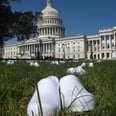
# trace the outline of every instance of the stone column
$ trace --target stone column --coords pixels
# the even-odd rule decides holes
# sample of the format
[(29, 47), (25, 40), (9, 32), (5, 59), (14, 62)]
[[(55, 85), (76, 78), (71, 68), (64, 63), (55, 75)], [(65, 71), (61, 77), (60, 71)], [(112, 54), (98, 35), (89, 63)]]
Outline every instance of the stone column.
[(45, 34), (45, 27), (44, 29), (44, 36)]
[(41, 27), (41, 34), (41, 36), (43, 32), (42, 31), (43, 31)]
[(45, 28), (46, 32), (46, 36), (47, 34), (47, 28)]
[(26, 48), (28, 52), (28, 45), (26, 45)]
[(19, 45), (19, 53), (21, 53), (21, 47)]
[(33, 44), (33, 53), (35, 53), (34, 46), (36, 44)]
[(43, 47), (43, 55), (44, 53), (44, 43), (42, 47)]
[(40, 44), (37, 44), (37, 53), (39, 51), (40, 53)]
[(48, 43), (48, 54), (50, 54), (50, 43)]
[(41, 32), (40, 32), (42, 36), (42, 27), (40, 30)]
[(44, 28), (42, 28), (42, 35), (44, 35)]
[(31, 54), (31, 46), (29, 44), (29, 50)]
[(114, 45), (116, 51), (116, 34), (114, 34)]
[(27, 45), (25, 45), (25, 51), (27, 51)]
[(55, 29), (55, 33), (57, 36), (57, 26)]
[(112, 49), (112, 44), (111, 35), (109, 35), (109, 48)]
[(39, 30), (39, 36), (40, 34), (40, 28)]
[(32, 51), (32, 47), (30, 43), (30, 54)]
[(48, 43), (46, 43), (46, 54), (48, 54)]
[(36, 44), (33, 44), (33, 53), (35, 53), (35, 50), (34, 45)]
[(106, 36), (104, 36), (105, 46), (104, 45), (105, 49), (107, 49), (107, 43)]
[(24, 51), (26, 51), (26, 45), (24, 45)]
[(41, 35), (41, 28), (40, 29), (39, 28), (40, 32), (39, 34)]
[(36, 54), (38, 50), (37, 50), (38, 48), (38, 44), (35, 44), (35, 52)]
[(40, 52), (39, 47), (41, 45), (37, 44), (36, 49), (36, 53)]
[[(102, 40), (101, 40), (102, 38), (100, 37), (100, 40), (99, 40), (99, 48), (100, 48), (100, 50), (102, 50)], [(100, 55), (101, 56), (101, 55)], [(101, 57), (100, 57), (101, 58)]]
[(33, 44), (31, 44), (31, 51), (33, 54)]
[(22, 47), (22, 51), (24, 51), (24, 44)]
[(30, 45), (30, 54), (31, 52), (31, 43)]
[(31, 44), (31, 50), (33, 54), (33, 44)]
[(45, 42), (45, 55), (47, 52), (47, 44)]
[(26, 52), (27, 50), (27, 44), (26, 46)]
[(96, 51), (98, 51), (98, 40), (96, 40)]
[(51, 51), (53, 57), (53, 55), (54, 49), (53, 44), (52, 42), (51, 45)]
[(91, 44), (90, 46), (90, 41), (88, 41), (88, 50), (90, 53), (90, 48)]
[(50, 34), (50, 28), (48, 26), (48, 34)]
[(94, 51), (94, 39), (92, 42), (92, 51)]
[(51, 27), (51, 35), (53, 35), (53, 27)]
[(23, 52), (25, 52), (25, 45), (23, 45)]
[(27, 52), (28, 50), (28, 44), (27, 46)]
[(35, 44), (35, 53), (37, 53), (36, 48), (37, 48), (37, 44)]
[(41, 28), (41, 35), (43, 35), (43, 28)]
[(36, 53), (40, 52), (39, 47), (41, 45), (37, 44), (36, 49)]
[(50, 45), (50, 49), (49, 47), (50, 51), (50, 55), (51, 53), (51, 42)]

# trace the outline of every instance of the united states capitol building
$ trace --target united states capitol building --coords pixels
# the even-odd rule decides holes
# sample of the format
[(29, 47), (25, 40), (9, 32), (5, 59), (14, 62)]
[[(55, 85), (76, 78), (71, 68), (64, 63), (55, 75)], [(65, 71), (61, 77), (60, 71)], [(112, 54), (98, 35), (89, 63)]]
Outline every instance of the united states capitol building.
[(45, 8), (41, 11), (41, 15), (38, 17), (37, 28), (38, 35), (34, 38), (31, 38), (25, 41), (14, 43), (16, 44), (5, 45), (4, 47), (4, 51), (3, 58), (38, 58), (36, 57), (43, 58), (52, 58), (71, 59), (112, 59), (116, 58), (116, 27), (112, 27), (111, 29), (107, 29), (99, 30), (98, 34), (96, 35), (89, 36), (83, 35), (79, 35), (67, 37), (65, 37), (65, 27), (63, 26), (63, 22), (58, 11), (54, 8), (52, 6), (52, 0), (47, 0), (47, 4)]

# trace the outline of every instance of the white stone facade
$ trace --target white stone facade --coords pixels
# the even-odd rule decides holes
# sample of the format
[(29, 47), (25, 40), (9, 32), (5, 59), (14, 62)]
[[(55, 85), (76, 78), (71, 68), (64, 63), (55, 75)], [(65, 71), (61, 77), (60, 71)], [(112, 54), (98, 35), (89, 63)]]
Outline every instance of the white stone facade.
[(41, 58), (45, 58), (49, 57), (65, 59), (111, 59), (116, 58), (116, 27), (114, 27), (110, 29), (99, 30), (99, 33), (96, 35), (91, 36), (79, 35), (74, 36), (70, 37), (65, 37), (64, 30), (65, 32), (65, 29), (63, 25), (63, 23), (57, 10), (54, 8), (52, 6), (51, 0), (47, 0), (47, 6), (42, 10), (41, 14), (39, 14), (38, 18), (37, 27), (38, 35), (34, 38), (30, 38), (29, 40), (14, 44), (4, 46), (4, 54), (3, 58), (33, 58), (31, 57), (35, 58), (37, 57)]
[(99, 30), (99, 34), (95, 36), (87, 36), (87, 47), (88, 45), (87, 58), (89, 59), (93, 58), (94, 59), (111, 59), (116, 58), (116, 27), (114, 27), (111, 29)]
[(56, 42), (55, 53), (55, 57), (57, 58), (72, 59), (81, 59), (86, 58), (86, 51), (87, 53), (85, 46), (86, 48), (86, 39), (84, 35), (77, 35), (79, 36), (67, 37), (60, 39), (62, 40), (57, 40)]
[(3, 58), (11, 58), (16, 59), (17, 55), (18, 49), (16, 44), (10, 44), (12, 45), (7, 45), (4, 47), (4, 51)]

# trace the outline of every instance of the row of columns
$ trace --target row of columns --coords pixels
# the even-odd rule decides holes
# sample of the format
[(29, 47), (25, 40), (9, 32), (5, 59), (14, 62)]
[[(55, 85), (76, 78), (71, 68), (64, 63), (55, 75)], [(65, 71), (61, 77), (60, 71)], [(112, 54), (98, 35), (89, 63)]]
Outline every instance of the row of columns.
[(29, 51), (31, 53), (35, 52), (36, 54), (37, 52), (36, 53), (36, 48), (39, 48), (40, 47), (36, 45), (38, 44), (30, 44), (32, 45), (27, 45), (19, 46), (19, 53), (26, 53), (24, 52)]
[[(102, 52), (104, 53), (101, 52), (99, 53), (94, 54), (96, 53), (94, 53), (92, 58), (95, 59), (111, 59), (112, 57), (112, 53), (110, 52)], [(91, 59), (91, 54), (88, 54), (88, 59)]]
[(38, 33), (41, 35), (56, 35), (63, 36), (64, 34), (64, 30), (62, 28), (52, 27), (48, 27), (46, 28), (42, 28), (38, 29)]
[(98, 40), (94, 40), (88, 41), (88, 49), (89, 53), (91, 51), (98, 51), (104, 49), (112, 49), (112, 47), (116, 47), (116, 34), (114, 34), (112, 39), (110, 34), (109, 37), (107, 34), (108, 38), (107, 40), (107, 38), (104, 34), (104, 36), (100, 36), (102, 37)]
[(101, 49), (100, 44), (100, 40), (90, 40), (92, 41), (88, 41), (88, 51), (99, 51), (100, 47)]
[(39, 51), (41, 55), (44, 56), (48, 56), (53, 55), (54, 50), (53, 45), (52, 43), (43, 43), (42, 45), (38, 44), (32, 44), (19, 46), (19, 53), (21, 53), (25, 55), (26, 52), (30, 54), (29, 55), (33, 53), (34, 54), (36, 55)]
[(57, 24), (61, 25), (62, 23), (62, 21), (58, 19), (54, 19), (52, 18), (50, 19), (43, 19), (43, 22), (41, 23), (48, 24)]
[[(104, 47), (107, 49), (108, 48), (107, 45), (109, 45), (109, 48), (113, 49), (111, 48), (116, 47), (116, 34), (113, 35), (111, 35), (103, 36), (104, 40), (104, 45), (105, 43)], [(108, 41), (109, 39), (109, 43)], [(107, 39), (107, 37), (108, 37), (108, 38)], [(103, 44), (103, 41), (102, 42)]]

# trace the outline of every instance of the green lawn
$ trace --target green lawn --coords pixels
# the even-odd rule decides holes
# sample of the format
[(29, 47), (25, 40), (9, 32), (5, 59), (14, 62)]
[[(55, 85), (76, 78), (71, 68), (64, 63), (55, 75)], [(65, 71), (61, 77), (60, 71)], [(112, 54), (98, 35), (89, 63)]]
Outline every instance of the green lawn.
[[(12, 65), (8, 65), (5, 63), (0, 62), (0, 116), (24, 116), (28, 115), (26, 113), (27, 105), (35, 90), (37, 82), (41, 79), (50, 75), (54, 75), (60, 78), (66, 75), (67, 75), (66, 70), (70, 67), (75, 67), (81, 64), (81, 62), (66, 62), (65, 64), (55, 65), (49, 63), (51, 62), (39, 62), (40, 66), (41, 67), (35, 67), (29, 66), (29, 64), (24, 61), (19, 61)], [(116, 61), (115, 60), (111, 61), (103, 61), (99, 63), (94, 63), (94, 67), (92, 68), (86, 66), (85, 69), (88, 73), (84, 75), (75, 75), (79, 77), (83, 84), (86, 89), (93, 94), (94, 94), (97, 100), (97, 104), (96, 108), (92, 111), (89, 112), (79, 113), (70, 114), (66, 112), (62, 111), (62, 116), (90, 116), (116, 116)]]

